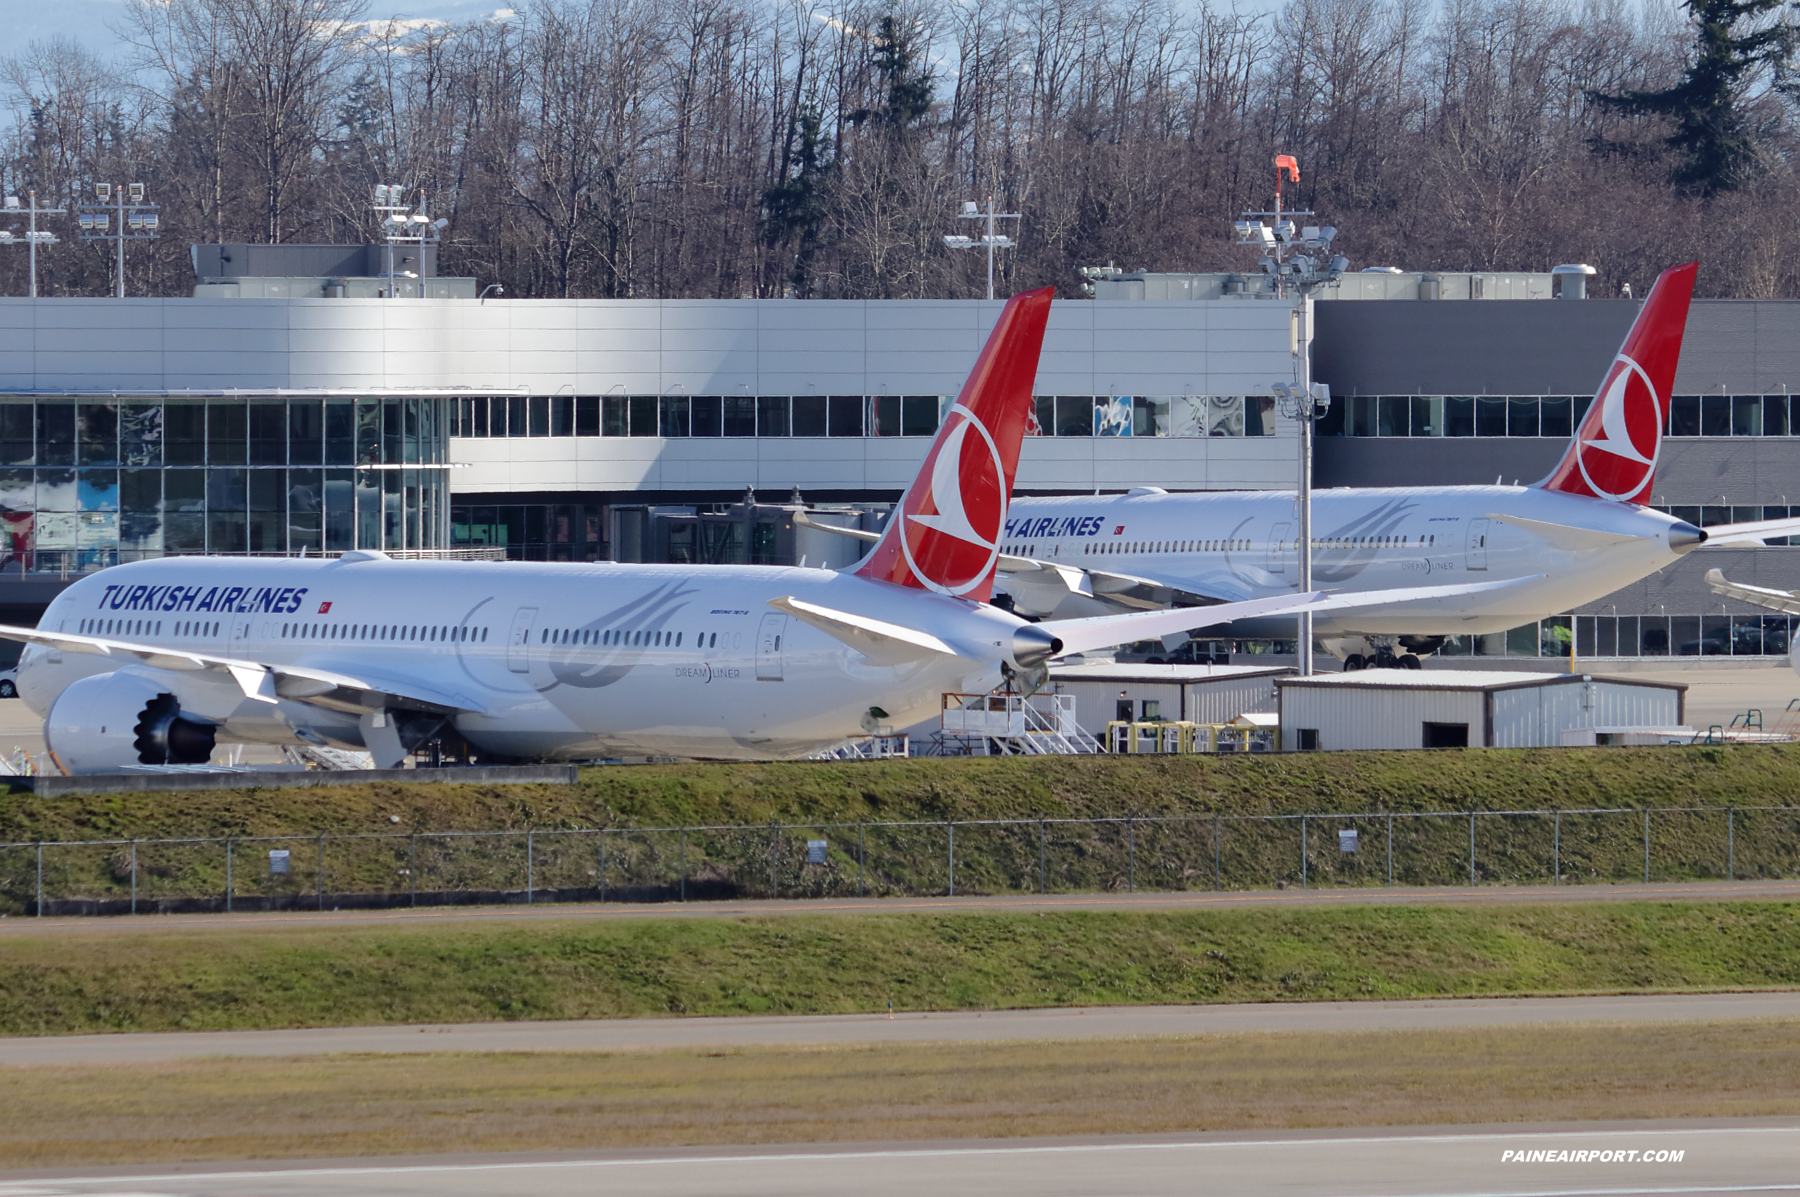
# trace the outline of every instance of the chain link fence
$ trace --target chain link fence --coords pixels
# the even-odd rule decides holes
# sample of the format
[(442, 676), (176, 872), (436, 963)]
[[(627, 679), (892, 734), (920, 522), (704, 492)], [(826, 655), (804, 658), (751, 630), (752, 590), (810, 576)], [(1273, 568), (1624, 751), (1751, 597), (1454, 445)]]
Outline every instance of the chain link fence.
[(1159, 817), (314, 835), (0, 844), (0, 914), (60, 915), (379, 908), (414, 905), (716, 900), (1324, 888), (1582, 884), (1800, 877), (1800, 807), (1739, 807)]

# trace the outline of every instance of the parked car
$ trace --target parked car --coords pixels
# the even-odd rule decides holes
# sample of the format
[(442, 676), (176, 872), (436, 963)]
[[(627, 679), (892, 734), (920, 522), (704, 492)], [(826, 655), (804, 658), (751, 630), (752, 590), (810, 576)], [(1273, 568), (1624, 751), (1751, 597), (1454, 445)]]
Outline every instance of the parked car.
[(1786, 627), (1773, 626), (1757, 627), (1735, 626), (1730, 629), (1717, 629), (1702, 638), (1682, 643), (1679, 648), (1679, 655), (1779, 655), (1789, 650)]
[(14, 698), (18, 697), (17, 682), (17, 668), (0, 669), (0, 698)]

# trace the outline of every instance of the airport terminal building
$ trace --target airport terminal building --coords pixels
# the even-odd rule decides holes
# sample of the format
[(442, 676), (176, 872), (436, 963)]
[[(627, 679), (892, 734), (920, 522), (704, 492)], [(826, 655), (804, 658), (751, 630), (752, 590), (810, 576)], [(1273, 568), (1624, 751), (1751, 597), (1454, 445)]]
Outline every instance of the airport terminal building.
[[(183, 553), (463, 552), (538, 560), (843, 561), (853, 542), (794, 527), (795, 504), (834, 506), (867, 527), (899, 495), (1000, 307), (979, 301), (483, 300), (455, 280), (432, 281), (424, 297), (368, 298), (341, 278), (307, 279), (264, 252), (266, 278), (203, 279), (194, 299), (0, 299), (0, 616), (30, 620), (72, 576), (142, 556)], [(1550, 471), (1639, 305), (1629, 300), (1549, 299), (1549, 275), (1353, 276), (1315, 307), (1314, 374), (1335, 396), (1315, 454), (1318, 486), (1533, 481)], [(1230, 286), (1231, 276), (1125, 276), (1054, 307), (1038, 379), (1036, 426), (1020, 462), (1020, 491), (1292, 489), (1298, 468), (1295, 426), (1275, 413), (1271, 384), (1292, 377), (1290, 303)], [(1699, 301), (1693, 306), (1654, 503), (1701, 525), (1800, 511), (1800, 301)], [(1699, 579), (1708, 566), (1755, 586), (1800, 586), (1800, 551), (1709, 550), (1581, 612), (1451, 651), (1522, 656), (1565, 653), (1571, 633), (1581, 656), (1787, 652), (1787, 619), (1715, 598)]]

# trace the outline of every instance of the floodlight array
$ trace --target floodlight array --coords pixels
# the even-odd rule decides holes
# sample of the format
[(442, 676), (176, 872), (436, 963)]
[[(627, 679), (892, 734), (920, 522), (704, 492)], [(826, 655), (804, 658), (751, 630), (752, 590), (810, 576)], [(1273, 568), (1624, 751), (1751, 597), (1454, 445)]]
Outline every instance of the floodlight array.
[(942, 239), (946, 247), (953, 250), (982, 249), (987, 252), (987, 298), (994, 299), (994, 254), (996, 250), (1016, 248), (1018, 242), (996, 231), (995, 222), (1004, 219), (1021, 219), (1021, 214), (994, 212), (993, 199), (990, 195), (985, 212), (976, 201), (963, 201), (957, 219), (986, 221), (986, 232), (976, 238), (963, 235), (945, 235)]
[[(422, 200), (416, 205), (409, 200), (411, 189), (400, 184), (374, 184), (372, 211), (387, 245), (387, 267), (384, 273), (388, 281), (386, 297), (395, 297), (395, 279), (418, 280), (420, 272), (395, 270), (393, 248), (398, 244), (424, 245), (437, 243), (449, 222), (442, 218), (434, 220), (425, 212)], [(423, 286), (418, 294), (423, 298)]]
[(36, 256), (38, 247), (59, 243), (55, 234), (37, 227), (38, 217), (44, 215), (67, 215), (67, 209), (39, 207), (35, 190), (28, 193), (28, 203), (22, 203), (18, 195), (4, 195), (3, 210), (7, 213), (28, 217), (28, 227), (21, 236), (17, 229), (0, 231), (0, 246), (23, 244), (29, 248), (29, 297), (36, 298), (38, 293)]
[(147, 202), (145, 184), (135, 182), (124, 185), (96, 182), (94, 190), (98, 203), (81, 206), (77, 214), (78, 237), (85, 241), (112, 240), (116, 247), (116, 297), (123, 298), (125, 294), (125, 258), (124, 243), (129, 240), (154, 240), (160, 237), (159, 205)]

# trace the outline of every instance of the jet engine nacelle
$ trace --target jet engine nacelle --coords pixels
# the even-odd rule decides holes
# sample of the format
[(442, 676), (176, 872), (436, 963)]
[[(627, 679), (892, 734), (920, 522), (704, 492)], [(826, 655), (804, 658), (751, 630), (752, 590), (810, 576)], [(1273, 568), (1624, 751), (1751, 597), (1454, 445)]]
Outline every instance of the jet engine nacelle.
[(108, 772), (139, 765), (206, 764), (213, 752), (217, 725), (183, 714), (177, 697), (150, 677), (124, 671), (95, 675), (74, 682), (56, 699), (45, 721), (45, 741), (63, 767), (73, 774)]

